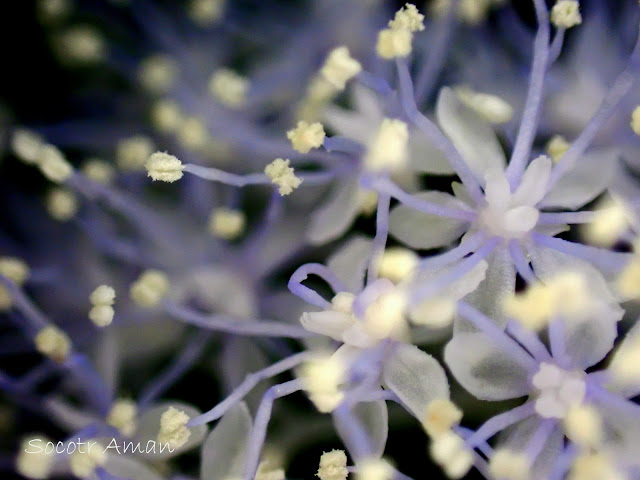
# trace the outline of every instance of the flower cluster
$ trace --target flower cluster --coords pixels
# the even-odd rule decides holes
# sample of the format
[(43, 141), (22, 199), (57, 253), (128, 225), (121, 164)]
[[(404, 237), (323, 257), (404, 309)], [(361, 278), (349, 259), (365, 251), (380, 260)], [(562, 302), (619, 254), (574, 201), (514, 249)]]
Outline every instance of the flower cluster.
[[(287, 2), (249, 2), (254, 14), (234, 0), (195, 0), (163, 4), (142, 0), (98, 2), (100, 7), (70, 0), (38, 0), (38, 15), (64, 68), (96, 69), (118, 75), (128, 94), (102, 86), (120, 107), (96, 119), (61, 119), (57, 125), (13, 125), (7, 162), (20, 161), (53, 184), (42, 203), (14, 209), (32, 248), (0, 236), (0, 316), (8, 333), (0, 339), (5, 356), (29, 355), (28, 365), (0, 370), (1, 408), (46, 420), (43, 435), (1, 423), (17, 440), (10, 467), (25, 478), (263, 480), (316, 476), (323, 480), (411, 480), (405, 472), (429, 462), (442, 478), (482, 477), (489, 480), (640, 479), (640, 322), (637, 311), (640, 292), (640, 50), (638, 2), (624, 0), (617, 34), (611, 35), (611, 12), (600, 2), (585, 10), (577, 0), (531, 0), (535, 32), (505, 0), (449, 0), (391, 10), (390, 2), (362, 0), (312, 2), (304, 12)], [(424, 440), (420, 460), (406, 466), (391, 455), (387, 439), (405, 418)], [(74, 21), (94, 15), (119, 26), (109, 31)], [(305, 448), (313, 450), (314, 464), (295, 471)], [(122, 39), (131, 23), (137, 27), (130, 41)]]

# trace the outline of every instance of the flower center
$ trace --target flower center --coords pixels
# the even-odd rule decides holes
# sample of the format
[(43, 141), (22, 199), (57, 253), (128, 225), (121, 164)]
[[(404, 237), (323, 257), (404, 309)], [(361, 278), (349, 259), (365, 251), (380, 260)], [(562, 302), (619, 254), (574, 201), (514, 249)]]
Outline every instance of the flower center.
[(542, 363), (538, 371), (534, 376), (532, 380), (532, 384), (538, 391), (538, 397), (535, 403), (535, 410), (541, 417), (548, 418), (564, 418), (572, 406), (581, 404), (584, 398), (586, 390), (586, 386), (583, 372), (562, 370), (555, 365), (547, 363)]

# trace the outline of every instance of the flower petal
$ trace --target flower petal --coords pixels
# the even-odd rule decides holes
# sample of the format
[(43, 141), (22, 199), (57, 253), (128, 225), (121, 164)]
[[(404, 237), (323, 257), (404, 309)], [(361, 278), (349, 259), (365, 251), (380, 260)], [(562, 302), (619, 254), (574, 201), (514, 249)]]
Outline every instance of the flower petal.
[(435, 148), (428, 138), (418, 131), (411, 131), (409, 139), (409, 158), (408, 163), (409, 167), (412, 171), (437, 175), (451, 175), (455, 174), (455, 170), (451, 166), (446, 156), (439, 150)]
[(202, 447), (200, 479), (205, 480), (221, 480), (233, 478), (242, 478), (246, 449), (252, 426), (252, 420), (247, 407), (245, 403), (240, 403), (227, 411), (206, 439)]
[[(373, 456), (381, 457), (385, 449), (388, 433), (388, 415), (387, 406), (385, 401), (380, 400), (375, 402), (365, 402), (357, 404), (353, 409), (353, 413), (359, 423), (365, 430), (368, 434), (367, 436), (371, 444)], [(339, 421), (334, 421), (334, 425), (338, 434), (342, 439), (348, 451), (353, 452), (354, 448), (350, 444), (350, 435), (344, 431), (344, 426)]]
[(563, 322), (564, 346), (567, 354), (576, 367), (584, 369), (602, 360), (613, 347), (614, 340), (617, 336), (617, 323), (622, 317), (624, 313), (617, 302), (599, 271), (584, 261), (549, 248), (531, 247), (529, 251), (533, 268), (541, 281), (567, 271), (581, 273), (587, 281), (590, 295), (594, 300), (594, 306), (586, 313), (578, 318)]
[(361, 236), (354, 236), (348, 240), (336, 251), (330, 256), (327, 262), (327, 266), (348, 288), (352, 292), (358, 292), (362, 289), (364, 280), (365, 273), (371, 251), (371, 240)]
[(617, 150), (600, 150), (585, 154), (577, 161), (576, 165), (563, 176), (557, 182), (544, 197), (539, 206), (543, 208), (550, 208), (554, 207), (575, 210), (593, 200), (609, 186), (615, 174), (619, 160)]
[(359, 212), (360, 204), (359, 206), (358, 195), (359, 188), (357, 179), (351, 179), (346, 181), (340, 180), (334, 185), (333, 189), (329, 192), (328, 197), (324, 204), (312, 213), (311, 219), (307, 235), (309, 241), (313, 244), (319, 245), (335, 239), (341, 236), (349, 227)]
[(301, 323), (306, 330), (330, 337), (338, 341), (342, 341), (343, 333), (354, 324), (355, 320), (353, 316), (340, 312), (326, 311), (320, 312), (308, 312), (303, 314), (300, 319)]
[(413, 345), (399, 344), (396, 349), (383, 365), (382, 378), (384, 386), (396, 394), (411, 413), (418, 419), (422, 419), (425, 413), (427, 405), (433, 400), (439, 398), (449, 398), (449, 387), (446, 375), (441, 365), (432, 357)]
[(135, 459), (124, 455), (115, 454), (107, 456), (107, 461), (104, 468), (108, 473), (117, 477), (138, 480), (163, 480), (163, 477), (159, 475), (148, 467)]
[(445, 87), (440, 92), (436, 107), (436, 114), (439, 124), (463, 157), (480, 182), (484, 183), (485, 172), (491, 168), (497, 168), (504, 170), (506, 163), (505, 155), (490, 124), (476, 113), (461, 103), (454, 92), (449, 88)]
[[(466, 229), (468, 222), (424, 213), (403, 205), (399, 205), (391, 210), (389, 221), (390, 234), (413, 248), (420, 249), (426, 249), (435, 248), (447, 245), (460, 238)], [(422, 192), (414, 195), (415, 198), (454, 208), (464, 208), (463, 204), (453, 196), (442, 192), (431, 191), (429, 192)]]
[(524, 172), (520, 184), (514, 193), (511, 199), (513, 205), (521, 205), (534, 206), (544, 198), (551, 171), (552, 163), (551, 159), (546, 156), (540, 156), (532, 161)]
[(174, 449), (172, 453), (166, 448), (160, 453), (159, 443), (157, 439), (160, 427), (160, 421), (162, 414), (171, 407), (184, 412), (192, 419), (202, 413), (191, 405), (175, 401), (157, 404), (143, 412), (140, 416), (138, 423), (138, 427), (132, 441), (136, 444), (139, 442), (144, 445), (151, 441), (155, 442), (159, 445), (155, 453), (143, 453), (139, 455), (142, 457), (155, 460), (167, 459), (181, 454), (186, 451), (191, 449), (200, 444), (203, 440), (207, 432), (206, 425), (190, 428), (191, 433), (187, 442), (182, 447)]
[[(507, 320), (503, 312), (502, 304), (504, 299), (515, 292), (516, 273), (508, 250), (504, 247), (497, 247), (486, 259), (488, 266), (485, 278), (472, 293), (465, 297), (464, 301), (473, 306), (495, 321), (499, 325), (504, 326)], [(471, 331), (476, 331), (476, 328), (467, 321), (461, 318), (456, 318), (454, 325), (454, 332)]]
[(456, 333), (446, 347), (444, 353), (445, 362), (459, 383), (474, 396), (482, 400), (503, 400), (521, 397), (530, 393), (528, 362), (524, 350), (521, 357), (505, 351), (498, 346), (482, 332), (472, 333)]

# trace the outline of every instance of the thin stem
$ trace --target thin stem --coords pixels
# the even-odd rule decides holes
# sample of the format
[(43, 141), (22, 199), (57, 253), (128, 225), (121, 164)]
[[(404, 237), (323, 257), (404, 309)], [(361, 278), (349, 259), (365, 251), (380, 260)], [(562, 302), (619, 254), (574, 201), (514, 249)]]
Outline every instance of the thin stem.
[(638, 78), (638, 70), (640, 67), (640, 36), (639, 36), (625, 70), (619, 75), (601, 103), (598, 110), (578, 137), (571, 145), (569, 149), (563, 156), (559, 163), (555, 167), (552, 172), (547, 191), (552, 188), (559, 179), (570, 170), (591, 144), (597, 133), (613, 114), (620, 103), (635, 84)]
[(187, 342), (185, 347), (181, 351), (172, 364), (144, 387), (139, 397), (138, 404), (141, 409), (160, 396), (164, 392), (189, 369), (200, 357), (212, 336), (212, 332), (195, 332)]
[(419, 267), (420, 270), (431, 269), (437, 269), (446, 266), (463, 258), (468, 254), (476, 250), (486, 241), (486, 235), (482, 232), (478, 232), (463, 241), (456, 247), (442, 254), (425, 258), (420, 262)]
[(532, 238), (538, 245), (551, 248), (563, 253), (585, 260), (601, 270), (612, 272), (616, 272), (623, 268), (634, 254), (617, 252), (571, 242), (558, 238), (533, 232)]
[(383, 193), (397, 199), (405, 205), (421, 212), (437, 216), (456, 219), (470, 222), (474, 220), (476, 215), (473, 211), (460, 208), (455, 208), (420, 199), (406, 192), (400, 188), (392, 181), (387, 178), (377, 178), (370, 181), (370, 187), (379, 193)]
[(524, 346), (535, 359), (539, 362), (550, 361), (552, 358), (545, 345), (534, 332), (526, 329), (516, 321), (510, 321), (507, 325), (506, 331), (519, 343)]
[(321, 297), (318, 293), (302, 284), (303, 281), (306, 280), (309, 274), (313, 274), (318, 276), (324, 280), (331, 288), (336, 293), (349, 291), (342, 281), (330, 270), (324, 265), (317, 263), (308, 263), (298, 268), (292, 275), (288, 283), (289, 290), (295, 295), (311, 304), (319, 307), (323, 309), (331, 309), (331, 303)]
[(247, 375), (244, 381), (224, 400), (208, 411), (190, 420), (187, 424), (188, 428), (203, 425), (222, 417), (228, 410), (242, 400), (260, 381), (268, 379), (294, 368), (305, 361), (312, 355), (308, 352), (303, 352), (288, 357), (261, 370)]
[(527, 403), (495, 416), (486, 421), (478, 430), (466, 439), (466, 443), (470, 448), (474, 448), (481, 443), (491, 438), (497, 433), (516, 423), (535, 414), (534, 402), (527, 402)]
[(241, 335), (269, 337), (300, 338), (306, 338), (316, 335), (299, 326), (267, 320), (252, 320), (220, 315), (205, 315), (186, 307), (177, 304), (171, 301), (165, 301), (163, 305), (166, 312), (173, 317), (183, 322), (209, 330), (220, 331)]
[(538, 223), (540, 225), (572, 224), (579, 224), (592, 222), (597, 212), (591, 211), (583, 211), (579, 212), (544, 212), (540, 213)]
[(525, 170), (537, 129), (542, 102), (545, 75), (547, 71), (549, 56), (549, 48), (550, 30), (548, 10), (544, 0), (534, 0), (538, 27), (534, 43), (534, 50), (530, 81), (525, 105), (518, 133), (512, 155), (506, 171), (507, 178), (512, 187), (518, 184)]
[(414, 287), (410, 293), (410, 299), (409, 303), (414, 306), (419, 304), (431, 296), (435, 295), (446, 287), (452, 282), (458, 280), (469, 272), (495, 249), (501, 240), (497, 238), (492, 238), (474, 253), (457, 264), (443, 275), (425, 285), (421, 285)]
[(520, 245), (520, 241), (516, 239), (509, 240), (509, 251), (513, 262), (518, 272), (525, 280), (529, 284), (533, 284), (539, 280), (531, 268), (529, 261), (526, 257)]
[(444, 66), (457, 18), (457, 8), (458, 0), (450, 1), (447, 11), (436, 28), (435, 33), (431, 39), (428, 51), (428, 57), (422, 68), (417, 75), (415, 86), (415, 98), (418, 105), (423, 104), (432, 93)]
[(260, 456), (266, 433), (274, 401), (279, 398), (292, 394), (302, 389), (301, 381), (297, 379), (271, 387), (264, 395), (256, 414), (254, 425), (251, 432), (246, 454), (244, 476), (244, 480), (253, 480), (258, 467)]
[(553, 39), (551, 44), (547, 66), (549, 69), (558, 58), (562, 50), (563, 45), (566, 31), (564, 28), (558, 28)]
[(379, 262), (384, 252), (389, 230), (389, 218), (390, 196), (385, 194), (379, 194), (378, 199), (376, 222), (376, 234), (373, 241), (369, 258), (367, 273), (367, 285), (372, 283), (378, 278), (378, 268)]
[(415, 103), (412, 83), (408, 67), (404, 60), (398, 59), (396, 63), (399, 80), (400, 98), (403, 109), (409, 118), (433, 143), (436, 148), (444, 153), (454, 169), (466, 187), (469, 193), (477, 203), (481, 203), (484, 197), (477, 180), (470, 168), (452, 143), (436, 125), (419, 111)]

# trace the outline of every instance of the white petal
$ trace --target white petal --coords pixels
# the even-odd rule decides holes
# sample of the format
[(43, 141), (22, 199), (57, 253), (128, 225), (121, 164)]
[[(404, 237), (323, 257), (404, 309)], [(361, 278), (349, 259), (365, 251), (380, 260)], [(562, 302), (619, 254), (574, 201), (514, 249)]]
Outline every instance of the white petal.
[(440, 150), (436, 149), (428, 138), (421, 131), (411, 131), (409, 139), (409, 167), (412, 171), (437, 175), (451, 175), (455, 174), (455, 170), (451, 166), (446, 156)]
[(108, 473), (117, 477), (138, 480), (163, 480), (163, 477), (159, 475), (144, 464), (133, 458), (124, 455), (116, 454), (112, 454), (107, 456), (107, 461), (104, 468)]
[(546, 156), (540, 156), (532, 161), (523, 174), (520, 184), (512, 196), (512, 205), (523, 205), (534, 206), (541, 201), (544, 196), (551, 172), (552, 162), (550, 158)]
[[(499, 435), (498, 448), (506, 448), (513, 451), (524, 453), (527, 448), (530, 444), (532, 438), (543, 424), (537, 414), (506, 429)], [(533, 465), (532, 465), (530, 478), (540, 479), (547, 478), (556, 458), (564, 449), (564, 433), (562, 428), (558, 424), (544, 441), (544, 446)]]
[(446, 364), (460, 384), (478, 399), (495, 401), (521, 397), (530, 393), (531, 389), (528, 379), (529, 373), (528, 366), (530, 357), (522, 350), (522, 356), (506, 352), (495, 344), (484, 333), (456, 333), (446, 347), (444, 355)]
[(246, 449), (252, 426), (252, 420), (246, 404), (240, 403), (229, 410), (219, 421), (216, 426), (208, 436), (202, 447), (200, 475), (200, 480), (221, 480), (235, 478), (242, 478)]
[(584, 261), (549, 248), (542, 248), (534, 246), (529, 248), (531, 262), (534, 270), (541, 280), (549, 278), (566, 271), (578, 272), (582, 273), (587, 281), (591, 296), (594, 300), (594, 305), (588, 313), (577, 319), (564, 322), (564, 342), (567, 353), (577, 367), (586, 368), (602, 360), (612, 348), (617, 334), (617, 323), (622, 317), (624, 313), (608, 287), (605, 280), (599, 271)]
[(364, 280), (365, 273), (371, 251), (371, 240), (361, 236), (354, 236), (347, 241), (328, 258), (327, 266), (348, 288), (352, 292), (358, 292), (362, 289)]
[(597, 404), (599, 413), (602, 415), (605, 435), (604, 444), (621, 457), (631, 462), (637, 463), (638, 455), (638, 445), (640, 445), (640, 407), (636, 404), (629, 402), (626, 409), (621, 408), (617, 405), (607, 402), (608, 403)]
[[(503, 312), (502, 303), (505, 298), (515, 292), (516, 273), (508, 250), (504, 247), (497, 247), (486, 259), (488, 266), (485, 278), (472, 293), (463, 300), (478, 309), (501, 326), (505, 325), (507, 321)], [(454, 325), (454, 332), (471, 331), (476, 331), (476, 328), (467, 321), (461, 318), (456, 318)]]
[(451, 185), (452, 190), (455, 197), (466, 205), (471, 207), (475, 207), (476, 203), (471, 196), (466, 188), (462, 183), (453, 181)]
[(575, 166), (562, 177), (545, 196), (539, 207), (557, 207), (575, 210), (593, 200), (609, 186), (615, 174), (619, 159), (616, 150), (601, 150), (600, 151), (588, 153), (579, 158)]
[(362, 115), (365, 119), (370, 119), (372, 123), (378, 123), (384, 118), (384, 110), (381, 104), (381, 97), (372, 90), (361, 85), (355, 84), (352, 89), (353, 93), (353, 105), (356, 111)]
[(506, 208), (509, 204), (511, 193), (510, 186), (507, 180), (503, 169), (492, 167), (485, 172), (485, 196), (487, 203), (488, 203), (499, 208)]
[[(479, 284), (485, 279), (488, 267), (487, 261), (480, 261), (472, 270), (462, 277), (447, 284), (445, 289), (442, 291), (442, 295), (456, 301), (461, 299), (478, 288)], [(465, 260), (460, 260), (446, 267), (437, 269), (424, 269), (416, 274), (414, 278), (410, 281), (412, 285), (423, 284), (437, 282), (439, 278), (445, 275), (452, 269)]]
[[(353, 413), (359, 423), (365, 430), (371, 444), (373, 455), (377, 457), (381, 457), (385, 449), (388, 433), (388, 413), (385, 401), (381, 401), (361, 403), (357, 404), (353, 409)], [(334, 425), (338, 434), (342, 439), (349, 452), (355, 452), (350, 441), (351, 437), (340, 422), (334, 420)]]
[(414, 416), (419, 419), (423, 418), (427, 406), (433, 399), (449, 397), (449, 387), (446, 375), (438, 361), (413, 345), (399, 344), (394, 352), (385, 362), (383, 366), (382, 379), (385, 387), (394, 392)]
[[(461, 237), (469, 223), (463, 221), (424, 213), (403, 205), (399, 205), (391, 210), (389, 221), (390, 234), (415, 249), (426, 249), (435, 248), (447, 245)], [(443, 192), (429, 191), (414, 195), (415, 198), (454, 208), (464, 208), (463, 204), (452, 196)]]
[(497, 168), (504, 170), (506, 163), (505, 155), (490, 124), (484, 119), (461, 103), (451, 89), (445, 87), (440, 92), (436, 107), (436, 114), (439, 124), (463, 157), (480, 182), (483, 182), (486, 171), (491, 168)]
[(324, 311), (322, 312), (312, 312), (304, 313), (300, 319), (300, 321), (306, 330), (330, 337), (338, 341), (342, 341), (343, 332), (352, 326), (355, 321), (354, 317), (345, 313), (330, 311)]
[(144, 453), (139, 455), (145, 458), (156, 460), (171, 458), (193, 448), (202, 442), (207, 432), (206, 425), (190, 428), (191, 434), (186, 444), (172, 452), (165, 448), (161, 453), (157, 439), (160, 427), (160, 420), (163, 413), (172, 407), (185, 412), (191, 419), (201, 414), (199, 410), (191, 405), (175, 401), (157, 404), (144, 411), (139, 418), (137, 430), (132, 441), (136, 444), (139, 442), (144, 446), (150, 441), (155, 441), (158, 445), (155, 453)]
[(312, 213), (307, 236), (310, 242), (317, 245), (322, 244), (340, 237), (349, 227), (359, 212), (360, 204), (359, 206), (358, 195), (359, 188), (357, 179), (340, 180), (334, 185), (323, 205)]

